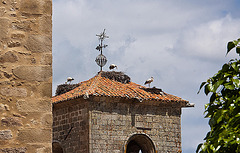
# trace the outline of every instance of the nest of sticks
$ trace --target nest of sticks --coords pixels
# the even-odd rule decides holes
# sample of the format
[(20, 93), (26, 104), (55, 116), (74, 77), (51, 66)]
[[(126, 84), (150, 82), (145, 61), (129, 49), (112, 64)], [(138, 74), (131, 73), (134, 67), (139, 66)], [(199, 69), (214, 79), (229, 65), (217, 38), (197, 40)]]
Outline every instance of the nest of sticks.
[(67, 92), (72, 90), (79, 86), (79, 84), (60, 84), (62, 85), (58, 85), (56, 91), (55, 96), (60, 95)]
[(153, 94), (157, 94), (164, 95), (165, 94), (162, 89), (156, 88), (157, 87), (153, 87), (151, 88), (142, 88), (140, 89), (147, 91), (145, 92), (149, 92)]
[[(129, 83), (131, 79), (130, 78), (130, 77), (122, 72), (108, 71), (106, 72), (102, 71), (100, 75), (103, 77), (107, 78), (111, 80), (117, 81), (125, 84)], [(56, 91), (55, 96), (57, 96), (65, 93), (74, 89), (80, 85), (81, 84), (60, 84), (62, 85), (58, 85)]]
[(101, 76), (109, 79), (112, 80), (120, 82), (126, 84), (130, 82), (131, 78), (127, 75), (122, 72), (108, 71), (106, 72), (102, 71), (101, 74)]

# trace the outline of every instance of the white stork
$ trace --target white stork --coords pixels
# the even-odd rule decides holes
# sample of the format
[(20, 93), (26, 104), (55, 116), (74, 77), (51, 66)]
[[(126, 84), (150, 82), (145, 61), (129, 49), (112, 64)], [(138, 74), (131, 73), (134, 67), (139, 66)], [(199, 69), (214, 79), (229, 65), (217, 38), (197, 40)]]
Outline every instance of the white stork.
[(153, 82), (154, 78), (152, 76), (151, 78), (145, 81), (144, 85), (149, 84), (149, 89), (150, 87), (150, 83)]
[(68, 77), (66, 82), (65, 83), (66, 85), (68, 81), (70, 85), (71, 81), (75, 80), (71, 77)]
[(111, 70), (115, 68), (117, 69), (117, 65), (113, 64), (112, 63), (109, 67), (110, 71)]

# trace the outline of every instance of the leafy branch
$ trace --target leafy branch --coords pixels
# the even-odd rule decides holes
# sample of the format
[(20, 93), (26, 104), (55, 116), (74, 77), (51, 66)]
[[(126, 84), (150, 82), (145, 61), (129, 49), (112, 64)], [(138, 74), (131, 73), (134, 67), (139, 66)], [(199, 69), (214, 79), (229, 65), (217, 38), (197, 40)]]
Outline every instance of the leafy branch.
[[(199, 153), (231, 153), (240, 152), (240, 59), (232, 59), (221, 67), (223, 68), (217, 72), (213, 77), (209, 78), (206, 82), (202, 82), (198, 94), (204, 86), (204, 91), (206, 95), (211, 94), (210, 98), (209, 103), (205, 105), (205, 118), (209, 118), (209, 125), (211, 129), (204, 138), (205, 142), (198, 145), (196, 152)], [(227, 51), (226, 55), (232, 50), (236, 47), (236, 53), (240, 56), (240, 39), (228, 42), (227, 47)]]

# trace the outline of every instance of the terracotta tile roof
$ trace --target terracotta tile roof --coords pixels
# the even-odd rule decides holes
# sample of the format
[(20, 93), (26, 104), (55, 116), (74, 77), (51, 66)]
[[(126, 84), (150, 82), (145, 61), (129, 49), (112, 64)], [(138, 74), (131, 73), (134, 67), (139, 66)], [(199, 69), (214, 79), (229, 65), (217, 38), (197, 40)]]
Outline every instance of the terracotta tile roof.
[[(79, 86), (72, 90), (63, 94), (56, 96), (52, 97), (52, 102), (55, 103), (77, 98), (80, 97), (88, 98), (90, 96), (102, 96), (115, 97), (119, 97), (139, 100), (140, 102), (144, 100), (151, 100), (169, 102), (179, 102), (185, 105), (189, 102), (179, 97), (163, 92), (159, 93), (155, 93), (150, 91), (148, 91), (148, 89), (155, 90), (154, 88), (147, 88), (138, 84), (131, 82), (125, 84), (105, 77), (101, 77), (101, 72), (94, 77), (86, 81), (79, 83)], [(155, 89), (158, 90), (162, 90), (160, 89)]]

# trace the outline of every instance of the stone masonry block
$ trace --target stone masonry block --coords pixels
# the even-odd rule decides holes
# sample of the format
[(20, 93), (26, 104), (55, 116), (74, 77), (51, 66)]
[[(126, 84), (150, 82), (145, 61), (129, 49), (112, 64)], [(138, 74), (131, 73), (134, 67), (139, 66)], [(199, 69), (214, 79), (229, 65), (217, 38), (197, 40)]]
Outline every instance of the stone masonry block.
[(20, 11), (23, 13), (27, 14), (38, 15), (46, 14), (51, 15), (52, 13), (52, 4), (51, 0), (23, 0), (25, 1), (21, 1), (20, 7)]
[(23, 0), (25, 1), (21, 1), (20, 7), (20, 11), (23, 13), (32, 14), (43, 14), (44, 9), (43, 8), (43, 1), (41, 0)]
[(47, 81), (52, 75), (52, 68), (49, 66), (20, 66), (14, 69), (13, 70), (13, 74), (19, 78), (22, 79), (32, 81)]
[(50, 101), (44, 100), (30, 99), (32, 100), (21, 100), (17, 101), (16, 106), (17, 104), (17, 109), (21, 112), (50, 112), (51, 110), (51, 105)]
[(12, 35), (11, 33), (11, 38), (14, 39), (23, 40), (21, 39), (25, 38), (25, 35), (21, 33), (13, 33)]
[(8, 127), (11, 126), (22, 126), (23, 124), (21, 120), (19, 118), (15, 117), (6, 117), (5, 119), (5, 117), (1, 119), (1, 125), (8, 126)]
[(41, 17), (39, 21), (39, 31), (41, 31), (43, 33), (48, 35), (51, 34), (52, 24), (52, 17), (50, 15), (48, 16), (45, 15)]
[(0, 140), (7, 140), (12, 139), (12, 134), (11, 130), (3, 130), (1, 131), (0, 132)]
[(0, 63), (6, 63), (4, 62), (14, 63), (18, 61), (18, 57), (14, 52), (10, 51), (7, 52), (1, 56), (0, 57)]
[(7, 12), (6, 11), (5, 7), (0, 7), (0, 17), (5, 16), (3, 15)]
[(13, 148), (15, 147), (11, 148), (0, 148), (0, 153), (24, 153), (28, 150), (24, 147), (18, 148)]
[(18, 47), (22, 46), (21, 45), (21, 43), (17, 41), (9, 41), (7, 44), (9, 48)]
[(44, 147), (36, 149), (36, 153), (51, 153), (52, 151), (51, 147)]
[(43, 4), (44, 14), (51, 15), (52, 15), (52, 0), (44, 0), (44, 6)]
[(0, 40), (2, 40), (2, 39), (7, 37), (8, 32), (8, 28), (10, 23), (9, 19), (5, 18), (0, 18)]
[(9, 111), (10, 109), (9, 110), (9, 105), (1, 103), (0, 104), (0, 112), (3, 111)]
[(41, 119), (41, 123), (44, 127), (51, 128), (52, 126), (52, 114), (48, 113), (49, 114), (44, 114), (42, 118)]
[(12, 29), (17, 30), (28, 32), (32, 31), (33, 29), (32, 28), (32, 24), (34, 24), (30, 21), (24, 21), (18, 20), (20, 21), (16, 21), (12, 22)]
[(18, 137), (17, 139), (22, 142), (29, 143), (50, 143), (51, 141), (51, 129), (22, 129), (24, 130), (19, 130)]
[(39, 143), (37, 144), (27, 144), (26, 149), (27, 147), (27, 153), (52, 153), (51, 148), (52, 144), (50, 143), (51, 144), (41, 143), (43, 144)]
[(12, 74), (7, 74), (9, 73), (5, 72), (3, 73), (5, 77), (9, 79), (10, 78), (12, 77)]
[(30, 35), (26, 41), (25, 46), (28, 50), (33, 52), (34, 53), (44, 52), (47, 53), (51, 53), (52, 46), (52, 42), (51, 37), (47, 36), (39, 35)]
[(42, 83), (38, 86), (40, 87), (37, 87), (37, 90), (41, 93), (39, 94), (43, 97), (47, 97), (51, 98), (52, 96), (52, 83)]
[(0, 89), (0, 93), (3, 95), (7, 96), (22, 97), (26, 97), (27, 95), (27, 90), (24, 88), (10, 87), (12, 88), (8, 87), (3, 87), (1, 88)]
[(52, 54), (44, 54), (41, 59), (40, 63), (43, 65), (52, 65)]

